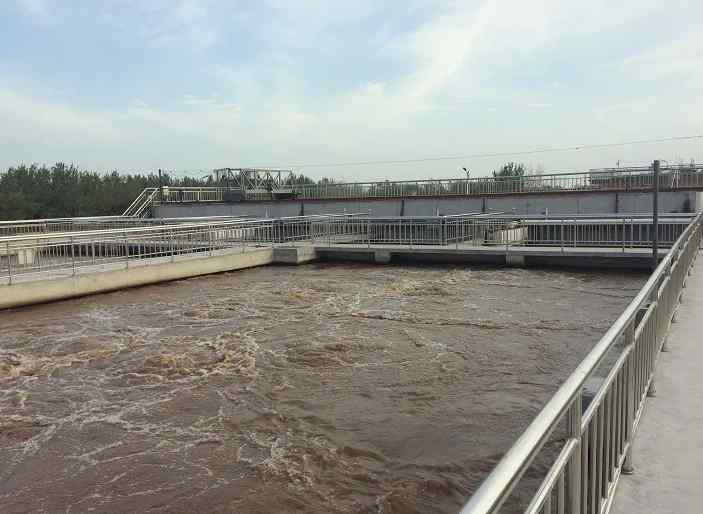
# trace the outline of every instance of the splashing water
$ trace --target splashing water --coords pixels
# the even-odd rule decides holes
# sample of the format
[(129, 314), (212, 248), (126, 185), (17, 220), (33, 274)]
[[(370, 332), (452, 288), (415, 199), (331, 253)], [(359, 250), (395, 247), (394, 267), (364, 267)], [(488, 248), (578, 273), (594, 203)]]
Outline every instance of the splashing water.
[(343, 512), (456, 512), (553, 392), (618, 315), (644, 281), (644, 276), (452, 267), (386, 267), (318, 264), (294, 268), (264, 268), (176, 282), (0, 313), (0, 512)]

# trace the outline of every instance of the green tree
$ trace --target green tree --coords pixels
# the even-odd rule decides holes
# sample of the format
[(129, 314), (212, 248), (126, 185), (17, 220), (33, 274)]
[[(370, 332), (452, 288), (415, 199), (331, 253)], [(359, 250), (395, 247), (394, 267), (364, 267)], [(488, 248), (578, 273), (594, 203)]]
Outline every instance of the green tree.
[[(139, 174), (120, 174), (116, 171), (106, 174), (83, 170), (71, 164), (59, 163), (51, 167), (34, 165), (21, 165), (9, 168), (6, 172), (0, 174), (0, 219), (5, 220), (108, 215), (117, 215), (122, 213), (145, 187), (157, 187), (159, 183), (158, 175), (151, 173), (147, 175)], [(195, 178), (191, 177), (175, 178), (166, 173), (162, 178), (162, 185), (183, 186), (202, 186), (212, 183), (210, 177)]]
[(495, 169), (493, 172), (493, 178), (500, 178), (521, 177), (525, 176), (526, 167), (523, 163), (511, 162), (502, 165), (497, 171)]

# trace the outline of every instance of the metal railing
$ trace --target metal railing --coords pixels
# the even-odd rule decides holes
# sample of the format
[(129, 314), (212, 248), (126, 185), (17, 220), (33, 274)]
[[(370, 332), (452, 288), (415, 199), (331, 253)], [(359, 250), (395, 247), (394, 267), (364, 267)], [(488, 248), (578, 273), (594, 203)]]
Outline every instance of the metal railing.
[[(148, 265), (150, 259), (175, 259), (184, 256), (210, 256), (234, 251), (243, 252), (251, 248), (271, 246), (322, 237), (321, 229), (327, 230), (326, 236), (340, 238), (352, 236), (343, 234), (344, 230), (352, 230), (355, 224), (351, 221), (361, 215), (353, 214), (294, 217), (258, 220), (234, 220), (200, 223), (186, 223), (158, 226), (14, 236), (0, 239), (0, 282), (11, 285), (23, 280), (71, 275), (86, 269), (97, 271), (106, 267), (110, 269), (130, 266), (138, 261)], [(332, 234), (330, 228), (321, 222), (326, 219), (338, 221)]]
[(23, 235), (86, 231), (91, 230), (102, 230), (148, 226), (170, 225), (171, 224), (211, 222), (226, 220), (244, 219), (248, 216), (223, 216), (176, 218), (148, 218), (117, 216), (97, 216), (92, 217), (58, 218), (8, 221), (0, 221), (0, 238)]
[[(686, 278), (700, 247), (703, 233), (703, 214), (698, 214), (675, 243), (636, 297), (558, 390), (496, 466), (462, 510), (462, 514), (491, 514), (499, 512), (542, 449), (558, 428), (567, 434), (559, 442), (558, 454), (538, 487), (531, 491), (529, 505), (510, 504), (510, 512), (540, 513), (599, 514), (609, 509), (620, 474), (629, 469), (632, 443), (648, 392), (652, 390), (654, 372), (660, 351), (666, 347), (666, 336), (685, 285)], [(609, 353), (619, 349), (615, 361), (589, 401), (584, 397), (584, 388)]]
[(128, 207), (124, 212), (122, 216), (133, 217), (142, 217), (148, 215), (155, 202), (155, 199), (158, 195), (159, 188), (145, 188), (140, 194)]
[[(409, 181), (392, 181), (357, 183), (342, 183), (299, 185), (293, 185), (293, 193), (297, 198), (305, 200), (322, 199), (371, 198), (392, 198), (421, 196), (466, 196), (535, 193), (606, 190), (610, 191), (649, 190), (653, 185), (653, 173), (639, 169), (618, 171), (596, 171), (577, 173), (548, 174), (513, 177), (483, 177), (463, 179), (452, 179)], [(660, 177), (660, 190), (677, 189), (703, 188), (703, 167), (699, 166), (684, 171), (672, 168), (663, 168)]]
[[(327, 238), (329, 244), (343, 244), (392, 245), (409, 246), (432, 245), (463, 247), (472, 246), (535, 246), (558, 247), (565, 252), (568, 248), (599, 247), (608, 247), (621, 249), (650, 247), (653, 235), (651, 218), (643, 215), (575, 216), (556, 218), (539, 217), (521, 218), (513, 216), (480, 214), (466, 214), (453, 216), (368, 218), (352, 221), (325, 219), (319, 221), (314, 233), (320, 235), (337, 231), (337, 224), (352, 223), (354, 227), (343, 227), (344, 239)], [(670, 247), (684, 231), (692, 219), (692, 215), (675, 215), (662, 218), (659, 223), (659, 240), (662, 247)], [(325, 237), (319, 237), (320, 242), (325, 242)]]
[(0, 221), (0, 237), (17, 236), (15, 235), (61, 232), (67, 232), (84, 229), (77, 227), (94, 228), (92, 229), (112, 228), (116, 226), (134, 226), (129, 224), (137, 221), (133, 218), (127, 218), (120, 216), (105, 216), (103, 217), (61, 218)]
[[(596, 170), (587, 172), (532, 175), (516, 177), (482, 177), (463, 179), (452, 179), (313, 184), (290, 184), (289, 197), (301, 200), (404, 198), (411, 197), (464, 196), (477, 196), (534, 193), (548, 193), (596, 191), (650, 191), (653, 186), (653, 174), (648, 167), (616, 170)], [(154, 188), (145, 189), (136, 201), (125, 211), (125, 215), (143, 215), (152, 204), (165, 203), (214, 202), (250, 200), (271, 200), (275, 197), (272, 193), (260, 192), (244, 192), (239, 188), (216, 187), (165, 187), (160, 189)], [(660, 190), (703, 190), (703, 165), (683, 167), (663, 167), (659, 179)]]
[[(230, 251), (235, 247), (242, 249), (248, 246), (282, 244), (343, 245), (347, 244), (419, 246), (424, 245), (452, 246), (456, 248), (477, 247), (504, 247), (506, 251), (519, 246), (560, 247), (562, 253), (570, 248), (597, 247), (633, 248), (650, 246), (652, 220), (641, 215), (619, 217), (519, 218), (505, 215), (467, 214), (453, 216), (373, 218), (364, 213), (336, 215), (320, 215), (254, 220), (245, 219), (181, 218), (158, 220), (123, 218), (64, 220), (41, 221), (27, 224), (34, 232), (0, 238), (0, 279), (10, 284), (20, 276), (49, 275), (61, 269), (73, 272), (84, 267), (160, 257), (218, 251)], [(663, 248), (671, 246), (686, 228), (691, 218), (680, 215), (661, 218), (659, 226), (659, 241)]]

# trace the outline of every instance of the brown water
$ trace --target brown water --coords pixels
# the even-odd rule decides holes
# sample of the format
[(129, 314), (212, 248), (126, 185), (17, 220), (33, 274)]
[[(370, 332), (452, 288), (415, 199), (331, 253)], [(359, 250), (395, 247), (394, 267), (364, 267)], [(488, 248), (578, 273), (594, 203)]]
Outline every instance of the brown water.
[(309, 512), (455, 512), (640, 287), (644, 276), (548, 271), (472, 269), (461, 267), (393, 267), (321, 264), (295, 268), (270, 267), (188, 280), (0, 313), (0, 513), (33, 512), (189, 512), (208, 513)]

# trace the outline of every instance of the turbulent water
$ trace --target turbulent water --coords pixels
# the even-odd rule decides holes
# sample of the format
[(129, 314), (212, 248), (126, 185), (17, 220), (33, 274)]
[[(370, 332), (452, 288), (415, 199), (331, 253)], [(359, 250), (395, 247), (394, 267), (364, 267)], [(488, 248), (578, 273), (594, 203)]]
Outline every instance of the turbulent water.
[(0, 512), (100, 513), (145, 512), (251, 513), (278, 512), (455, 512), (644, 282), (641, 275), (478, 269), (459, 267), (404, 267), (318, 264), (301, 267), (269, 267), (188, 280), (0, 313)]

